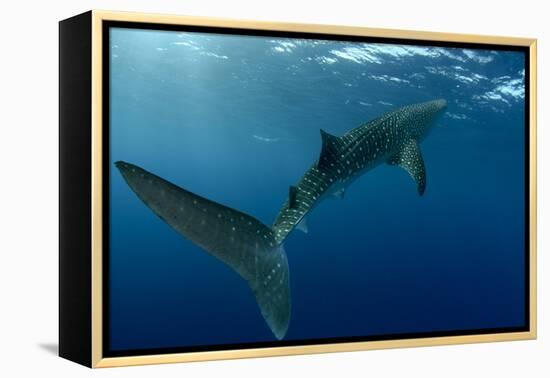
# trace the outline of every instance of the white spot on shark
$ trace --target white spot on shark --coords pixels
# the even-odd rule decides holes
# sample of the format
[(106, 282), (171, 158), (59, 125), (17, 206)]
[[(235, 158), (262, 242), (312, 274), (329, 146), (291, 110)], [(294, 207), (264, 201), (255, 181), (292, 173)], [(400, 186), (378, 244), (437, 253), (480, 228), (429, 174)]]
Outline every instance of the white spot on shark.
[(269, 143), (274, 143), (279, 141), (280, 139), (281, 138), (273, 137), (268, 137), (257, 135), (253, 135), (252, 137), (257, 140), (262, 142)]

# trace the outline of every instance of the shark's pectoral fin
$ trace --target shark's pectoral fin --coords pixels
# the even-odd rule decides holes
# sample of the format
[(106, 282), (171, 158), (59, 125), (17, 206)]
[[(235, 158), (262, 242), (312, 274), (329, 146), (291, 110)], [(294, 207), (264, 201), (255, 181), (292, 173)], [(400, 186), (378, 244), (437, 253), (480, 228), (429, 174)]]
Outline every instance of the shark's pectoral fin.
[(183, 237), (190, 240), (208, 253), (229, 266), (248, 282), (255, 296), (263, 317), (278, 340), (285, 336), (290, 320), (290, 292), (288, 264), (286, 254), (282, 246), (276, 241), (272, 230), (253, 217), (195, 194), (173, 184), (135, 165), (117, 161), (116, 165), (129, 186), (151, 211), (157, 215)]
[(341, 200), (344, 199), (345, 193), (345, 188), (341, 188), (332, 193), (333, 197)]
[(402, 149), (388, 160), (388, 164), (393, 165), (398, 165), (407, 171), (417, 184), (418, 192), (421, 197), (424, 193), (426, 185), (426, 175), (424, 162), (418, 143), (414, 140), (409, 140)]
[(344, 143), (341, 138), (330, 134), (321, 129), (320, 131), (322, 140), (322, 146), (320, 155), (317, 163), (317, 167), (322, 170), (329, 167), (334, 166), (338, 160), (344, 147)]
[(306, 234), (308, 233), (308, 227), (307, 222), (305, 217), (296, 225), (296, 229), (297, 229)]

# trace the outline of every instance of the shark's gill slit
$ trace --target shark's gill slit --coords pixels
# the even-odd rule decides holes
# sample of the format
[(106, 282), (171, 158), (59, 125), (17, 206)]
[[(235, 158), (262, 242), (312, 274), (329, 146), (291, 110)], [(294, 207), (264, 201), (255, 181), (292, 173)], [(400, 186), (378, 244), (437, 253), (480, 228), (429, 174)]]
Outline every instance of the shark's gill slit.
[(343, 196), (346, 188), (360, 175), (384, 162), (402, 167), (415, 181), (419, 195), (423, 195), (426, 187), (426, 176), (424, 163), (419, 144), (433, 124), (433, 120), (446, 106), (445, 100), (436, 100), (407, 106), (385, 114), (338, 137), (321, 130), (322, 146), (319, 158), (305, 174), (296, 186), (290, 186), (288, 198), (280, 210), (271, 228), (249, 215), (202, 197), (175, 185), (135, 165), (120, 161), (115, 163), (128, 185), (150, 209), (177, 232), (226, 264), (239, 274), (248, 284), (254, 294), (262, 315), (276, 338), (281, 339), (285, 337), (290, 322), (291, 306), (288, 262), (282, 243), (295, 227), (307, 233), (305, 217), (318, 203), (329, 195)]

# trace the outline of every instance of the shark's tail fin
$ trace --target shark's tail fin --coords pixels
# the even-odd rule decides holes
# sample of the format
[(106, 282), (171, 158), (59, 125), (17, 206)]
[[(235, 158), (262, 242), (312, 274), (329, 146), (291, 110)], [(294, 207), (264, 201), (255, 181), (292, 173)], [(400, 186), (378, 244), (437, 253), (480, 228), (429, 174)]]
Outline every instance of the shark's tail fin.
[(286, 254), (282, 246), (276, 243), (271, 229), (253, 217), (194, 194), (134, 165), (120, 161), (115, 164), (130, 187), (141, 200), (157, 215), (181, 235), (194, 243), (232, 268), (247, 281), (253, 292), (265, 320), (276, 337), (281, 340), (286, 334), (290, 317), (290, 301), (289, 272)]

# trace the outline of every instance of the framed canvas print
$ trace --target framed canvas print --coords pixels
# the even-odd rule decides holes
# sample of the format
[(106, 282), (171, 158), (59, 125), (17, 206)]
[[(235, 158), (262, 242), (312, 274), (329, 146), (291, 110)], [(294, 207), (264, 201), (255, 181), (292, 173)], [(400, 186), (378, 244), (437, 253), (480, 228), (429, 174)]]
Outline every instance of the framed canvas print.
[(60, 355), (89, 367), (96, 367), (477, 342), (531, 339), (536, 337), (535, 257), (536, 209), (536, 40), (527, 39), (316, 25), (276, 23), (93, 11), (60, 22)]

